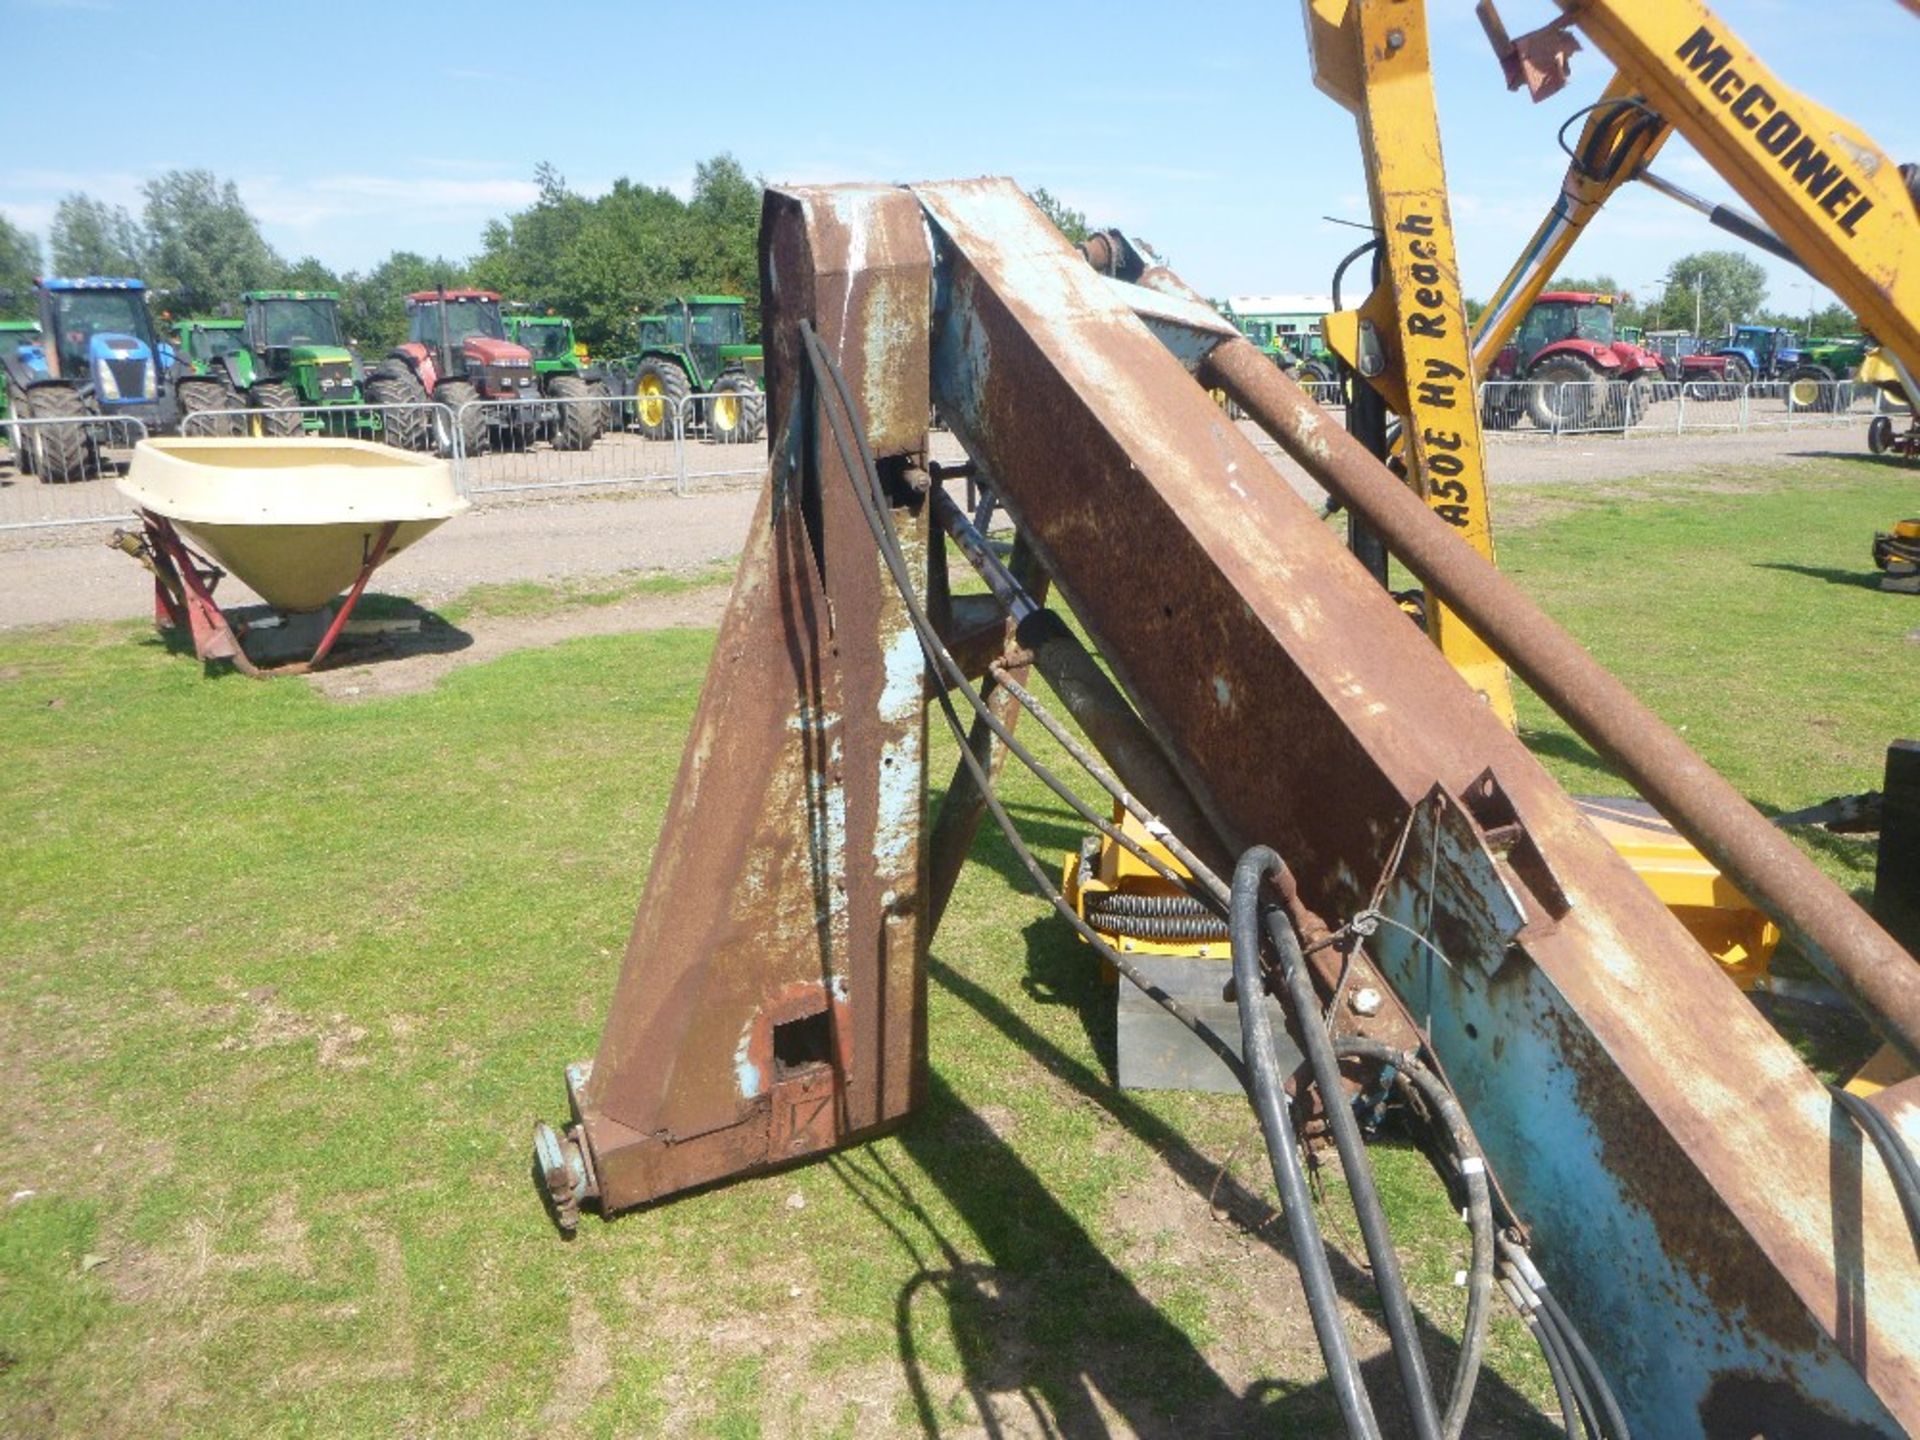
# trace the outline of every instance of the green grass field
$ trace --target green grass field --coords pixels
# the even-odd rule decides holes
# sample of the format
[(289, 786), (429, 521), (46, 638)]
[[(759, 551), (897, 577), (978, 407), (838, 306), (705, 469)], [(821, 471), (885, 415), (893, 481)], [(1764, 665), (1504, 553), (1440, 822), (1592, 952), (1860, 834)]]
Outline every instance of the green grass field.
[[(983, 1432), (983, 1408), (1004, 1433), (1157, 1433), (1321, 1433), (1333, 1416), (1244, 1103), (1224, 1097), (1121, 1094), (1110, 1085), (1112, 1001), (1077, 942), (1021, 885), (998, 837), (983, 838), (933, 950), (931, 1104), (896, 1136), (826, 1161), (555, 1238), (528, 1175), (530, 1123), (562, 1115), (561, 1063), (591, 1055), (712, 639), (682, 629), (578, 640), (459, 669), (431, 692), (342, 705), (299, 682), (211, 678), (131, 623), (0, 635), (0, 727), (8, 763), (0, 804), (0, 946), (0, 1435), (843, 1435)], [(1504, 565), (1764, 808), (1786, 808), (1877, 785), (1883, 747), (1920, 711), (1920, 602), (1865, 585), (1867, 532), (1913, 506), (1910, 482), (1884, 466), (1823, 460), (1791, 474), (1533, 495), (1503, 536)], [(1443, 1370), (1462, 1305), (1451, 1281), (1465, 1237), (1414, 1151), (1385, 1145), (1377, 1161)], [(1474, 1434), (1547, 1435), (1545, 1377), (1514, 1324), (1501, 1322)], [(645, 591), (638, 581), (566, 592), (507, 586), (447, 608), (466, 627)], [(1590, 753), (1528, 702), (1528, 741), (1575, 788), (1607, 788)], [(1043, 851), (1072, 848), (1079, 832), (1035, 784), (1012, 782), (1011, 806)], [(1357, 1237), (1336, 1195), (1326, 1211), (1358, 1322), (1370, 1332)], [(1871, 885), (1872, 842), (1823, 839), (1820, 861), (1857, 892)]]

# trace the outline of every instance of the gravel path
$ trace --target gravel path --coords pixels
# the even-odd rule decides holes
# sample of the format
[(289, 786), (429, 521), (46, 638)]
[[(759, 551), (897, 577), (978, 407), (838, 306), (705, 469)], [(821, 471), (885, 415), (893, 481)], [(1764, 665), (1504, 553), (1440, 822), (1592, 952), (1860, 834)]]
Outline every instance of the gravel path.
[[(491, 497), (382, 569), (375, 588), (432, 605), (483, 582), (538, 581), (639, 569), (686, 569), (739, 553), (757, 497), (755, 482), (743, 480), (677, 497), (667, 493), (525, 492)], [(1496, 525), (1500, 489), (1535, 484), (1595, 484), (1638, 476), (1800, 460), (1833, 453), (1854, 454), (1864, 447), (1858, 428), (1653, 437), (1546, 440), (1500, 437), (1489, 447)], [(131, 561), (102, 544), (111, 527), (103, 524), (49, 530), (0, 532), (0, 629), (68, 621), (143, 617), (150, 613), (150, 586)], [(1299, 492), (1318, 502), (1317, 488), (1263, 436), (1255, 441)], [(221, 599), (237, 604), (257, 598), (230, 580)], [(936, 436), (938, 458), (956, 458), (950, 437)]]

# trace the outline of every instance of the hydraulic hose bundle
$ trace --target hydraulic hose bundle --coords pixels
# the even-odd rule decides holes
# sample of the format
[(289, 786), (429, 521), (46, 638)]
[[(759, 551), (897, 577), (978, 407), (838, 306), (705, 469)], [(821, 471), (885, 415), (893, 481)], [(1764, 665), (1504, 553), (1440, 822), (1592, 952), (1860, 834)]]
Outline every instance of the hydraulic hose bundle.
[[(1628, 1429), (1591, 1356), (1516, 1239), (1498, 1234), (1485, 1163), (1462, 1110), (1438, 1075), (1418, 1056), (1365, 1038), (1334, 1039), (1316, 999), (1299, 938), (1281, 897), (1291, 889), (1285, 865), (1273, 850), (1257, 845), (1241, 856), (1229, 887), (1150, 813), (1105, 764), (1002, 665), (992, 676), (1109, 795), (1157, 835), (1188, 873), (1170, 866), (1087, 803), (1015, 737), (950, 654), (915, 589), (882, 477), (860, 426), (849, 386), (810, 324), (799, 326), (808, 379), (869, 531), (899, 595), (936, 682), (930, 688), (970, 778), (1036, 889), (1098, 955), (1211, 1048), (1246, 1090), (1258, 1117), (1317, 1337), (1349, 1436), (1377, 1440), (1381, 1429), (1338, 1307), (1338, 1295), (1307, 1182), (1300, 1141), (1263, 996), (1274, 989), (1299, 1034), (1355, 1206), (1415, 1435), (1422, 1440), (1457, 1440), (1463, 1433), (1485, 1348), (1488, 1311), (1498, 1263), (1500, 1288), (1520, 1310), (1547, 1358), (1570, 1440), (1626, 1440)], [(1180, 890), (1178, 896), (1110, 896), (1100, 924), (1122, 934), (1173, 928), (1229, 938), (1241, 1025), (1242, 1055), (1193, 1011), (1149, 981), (1130, 958), (1076, 913), (1008, 815), (953, 699), (956, 693), (996, 740), (1086, 823)], [(1445, 1140), (1454, 1160), (1450, 1188), (1465, 1194), (1464, 1214), (1473, 1235), (1465, 1329), (1443, 1412), (1427, 1371), (1417, 1323), (1356, 1118), (1339, 1071), (1342, 1055), (1378, 1065), (1385, 1086), (1410, 1099)], [(984, 541), (963, 516), (947, 515), (966, 551), (1015, 618), (1038, 609), (992, 561)]]

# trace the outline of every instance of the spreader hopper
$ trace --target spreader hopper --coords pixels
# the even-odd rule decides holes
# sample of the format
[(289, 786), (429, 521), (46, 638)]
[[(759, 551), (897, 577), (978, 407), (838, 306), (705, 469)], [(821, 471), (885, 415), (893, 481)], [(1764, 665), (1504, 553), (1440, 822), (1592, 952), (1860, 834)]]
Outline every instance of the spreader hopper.
[(224, 438), (150, 438), (136, 447), (129, 473), (115, 483), (140, 514), (146, 535), (117, 532), (112, 543), (141, 559), (155, 575), (157, 623), (190, 628), (202, 660), (231, 659), (242, 669), (256, 672), (233, 627), (211, 599), (221, 573), (231, 573), (285, 618), (322, 612), (347, 591), (310, 658), (279, 669), (308, 669), (326, 659), (373, 570), (466, 508), (447, 462), (356, 439), (301, 437), (288, 439)]

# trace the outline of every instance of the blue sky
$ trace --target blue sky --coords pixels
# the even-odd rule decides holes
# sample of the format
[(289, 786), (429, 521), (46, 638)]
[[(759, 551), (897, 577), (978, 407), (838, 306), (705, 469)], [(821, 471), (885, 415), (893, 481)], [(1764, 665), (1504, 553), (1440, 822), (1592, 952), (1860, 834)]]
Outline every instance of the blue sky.
[[(290, 257), (313, 253), (337, 269), (364, 268), (398, 247), (459, 257), (476, 249), (484, 220), (530, 201), (534, 164), (551, 159), (578, 189), (595, 192), (620, 175), (685, 192), (695, 161), (725, 149), (770, 181), (907, 180), (1004, 173), (1151, 240), (1203, 292), (1320, 291), (1354, 234), (1321, 218), (1365, 219), (1364, 186), (1350, 117), (1311, 87), (1298, 0), (1196, 5), (832, 3), (675, 8), (660, 5), (339, 0), (333, 7), (164, 0), (0, 0), (0, 49), (13, 76), (84, 77), (114, 93), (96, 106), (82, 92), (15, 107), (0, 212), (42, 234), (60, 195), (77, 189), (136, 208), (140, 182), (171, 167), (204, 167), (236, 180), (273, 244)], [(1574, 58), (1574, 86), (1542, 107), (1506, 92), (1468, 0), (1430, 0), (1443, 132), (1467, 294), (1486, 294), (1551, 201), (1565, 164), (1554, 135), (1565, 117), (1597, 95), (1611, 69), (1592, 47)], [(1715, 9), (1790, 84), (1858, 123), (1895, 159), (1920, 159), (1920, 118), (1908, 92), (1920, 53), (1920, 22), (1893, 0), (1727, 0)], [(1673, 204), (1636, 186), (1615, 200), (1574, 253), (1571, 267), (1642, 291), (1689, 250), (1740, 246)], [(1727, 200), (1733, 194), (1677, 140), (1656, 167), (1690, 188)], [(1757, 254), (1772, 274), (1771, 303), (1796, 310), (1812, 297), (1798, 272)], [(1501, 13), (1516, 34), (1556, 15), (1548, 0), (1506, 0)]]

